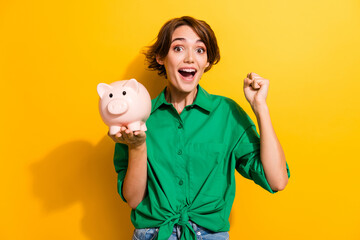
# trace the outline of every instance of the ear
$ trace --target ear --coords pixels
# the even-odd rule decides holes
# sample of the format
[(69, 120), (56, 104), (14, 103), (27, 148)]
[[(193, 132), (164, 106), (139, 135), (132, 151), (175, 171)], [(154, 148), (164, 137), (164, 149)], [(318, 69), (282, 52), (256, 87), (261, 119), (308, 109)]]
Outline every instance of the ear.
[(124, 85), (124, 86), (132, 88), (137, 94), (139, 90), (139, 84), (136, 79), (131, 79), (127, 81)]
[(105, 92), (112, 89), (113, 87), (107, 84), (103, 83), (99, 83), (97, 86), (97, 90), (98, 94), (100, 97), (101, 98), (102, 98)]
[(205, 67), (206, 68), (211, 64), (208, 62), (207, 63)]
[(156, 60), (158, 64), (163, 65), (164, 65), (164, 61), (161, 59), (159, 55), (156, 55)]

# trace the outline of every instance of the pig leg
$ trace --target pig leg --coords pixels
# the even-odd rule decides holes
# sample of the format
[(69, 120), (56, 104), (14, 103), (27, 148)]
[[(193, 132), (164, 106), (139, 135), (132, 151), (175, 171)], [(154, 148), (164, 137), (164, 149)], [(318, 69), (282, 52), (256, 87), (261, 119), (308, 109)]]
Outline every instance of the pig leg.
[(142, 130), (141, 129), (141, 121), (138, 121), (128, 124), (128, 126), (127, 126), (129, 130), (134, 131)]
[(145, 123), (143, 122), (141, 122), (140, 130), (143, 131), (147, 131), (147, 128)]
[(120, 131), (121, 127), (119, 126), (110, 126), (109, 133), (110, 135), (114, 135)]

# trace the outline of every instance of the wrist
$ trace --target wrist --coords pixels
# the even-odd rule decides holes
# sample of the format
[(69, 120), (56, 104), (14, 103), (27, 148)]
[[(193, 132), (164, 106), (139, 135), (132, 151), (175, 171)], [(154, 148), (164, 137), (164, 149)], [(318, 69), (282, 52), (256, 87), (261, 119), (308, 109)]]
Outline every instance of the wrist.
[(252, 107), (253, 111), (257, 118), (259, 118), (265, 115), (268, 115), (269, 114), (269, 110), (267, 105), (266, 102), (262, 102), (264, 103), (259, 103), (253, 106)]
[(145, 142), (134, 144), (129, 144), (128, 147), (129, 151), (146, 151), (147, 147), (146, 149), (146, 141), (143, 141)]

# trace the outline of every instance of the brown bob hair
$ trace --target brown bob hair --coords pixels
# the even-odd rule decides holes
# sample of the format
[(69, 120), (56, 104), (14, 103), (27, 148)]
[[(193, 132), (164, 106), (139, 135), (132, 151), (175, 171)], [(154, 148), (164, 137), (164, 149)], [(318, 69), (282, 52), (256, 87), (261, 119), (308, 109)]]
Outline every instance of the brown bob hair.
[(148, 70), (158, 71), (158, 75), (162, 76), (163, 74), (166, 78), (166, 70), (164, 66), (159, 64), (156, 59), (157, 55), (161, 59), (165, 58), (169, 51), (171, 44), (172, 36), (175, 29), (181, 26), (186, 25), (192, 28), (195, 32), (205, 44), (207, 53), (207, 57), (209, 65), (204, 72), (206, 72), (211, 69), (212, 65), (217, 64), (220, 59), (220, 54), (216, 38), (214, 33), (210, 26), (204, 21), (195, 19), (195, 18), (188, 16), (183, 16), (183, 17), (171, 19), (163, 25), (158, 34), (156, 41), (153, 45), (149, 46), (147, 51), (144, 52), (148, 66)]

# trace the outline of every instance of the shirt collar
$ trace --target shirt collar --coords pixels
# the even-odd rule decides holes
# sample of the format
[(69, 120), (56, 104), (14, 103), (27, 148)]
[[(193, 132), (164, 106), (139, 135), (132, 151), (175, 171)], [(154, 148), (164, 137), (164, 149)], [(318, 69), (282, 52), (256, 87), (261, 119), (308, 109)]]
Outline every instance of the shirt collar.
[[(189, 106), (196, 106), (203, 109), (208, 112), (211, 112), (212, 108), (212, 106), (211, 95), (204, 90), (200, 85), (197, 86), (198, 90), (197, 95), (195, 100), (193, 104)], [(157, 110), (160, 106), (164, 105), (168, 105), (171, 106), (171, 104), (166, 101), (165, 96), (166, 86), (163, 91), (154, 99), (151, 113), (152, 113)]]

